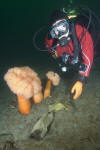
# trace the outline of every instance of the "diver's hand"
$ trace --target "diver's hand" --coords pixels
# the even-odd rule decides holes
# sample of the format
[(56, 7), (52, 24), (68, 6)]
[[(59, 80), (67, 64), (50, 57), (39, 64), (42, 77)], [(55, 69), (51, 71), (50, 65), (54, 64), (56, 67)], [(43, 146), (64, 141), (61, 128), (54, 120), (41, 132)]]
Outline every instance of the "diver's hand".
[(76, 82), (73, 86), (71, 90), (71, 94), (73, 94), (75, 91), (75, 93), (73, 97), (73, 99), (77, 99), (82, 93), (83, 85), (83, 83), (79, 81), (76, 81)]
[(58, 58), (58, 54), (55, 50), (55, 53), (52, 54), (52, 56), (54, 59)]
[(52, 54), (52, 58), (56, 59), (58, 57), (54, 54)]

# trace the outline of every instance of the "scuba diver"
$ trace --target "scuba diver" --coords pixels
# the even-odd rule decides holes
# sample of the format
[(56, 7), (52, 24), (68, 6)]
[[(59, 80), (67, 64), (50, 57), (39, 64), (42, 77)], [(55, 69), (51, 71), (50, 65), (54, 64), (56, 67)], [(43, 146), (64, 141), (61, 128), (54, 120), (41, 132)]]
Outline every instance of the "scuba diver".
[[(71, 89), (71, 94), (73, 95), (73, 99), (76, 99), (82, 94), (83, 88), (89, 76), (90, 72), (93, 62), (96, 58), (100, 57), (100, 49), (99, 51), (100, 43), (100, 20), (98, 16), (91, 9), (84, 5), (78, 5), (80, 6), (67, 7), (63, 7), (58, 10), (53, 12), (50, 17), (48, 23), (48, 25), (41, 27), (34, 35), (33, 40), (33, 44), (35, 48), (39, 51), (44, 52), (42, 51), (49, 52), (49, 53), (55, 61), (59, 67), (58, 71), (67, 78), (67, 74), (72, 71), (76, 72), (76, 67), (77, 69), (77, 76), (76, 81)], [(41, 41), (46, 44), (45, 45), (46, 50), (40, 46), (36, 45), (38, 44), (36, 43)], [(43, 35), (45, 32), (45, 43), (44, 41)], [(39, 34), (42, 30), (43, 31), (42, 33), (43, 34)], [(37, 34), (40, 37), (38, 38), (37, 39)], [(48, 28), (45, 31), (44, 29)], [(35, 40), (38, 39), (40, 40)]]
[(92, 37), (88, 30), (83, 26), (79, 24), (75, 23), (69, 19), (66, 13), (61, 11), (62, 10), (58, 10), (53, 12), (48, 22), (49, 28), (50, 28), (49, 31), (46, 36), (45, 41), (45, 46), (48, 51), (51, 55), (56, 61), (59, 67), (62, 72), (69, 72), (71, 68), (73, 68), (78, 64), (79, 64), (77, 68), (78, 70), (76, 81), (73, 86), (71, 90), (71, 94), (73, 94), (73, 99), (77, 99), (82, 93), (83, 87), (86, 81), (89, 76), (91, 68), (93, 63), (94, 53), (94, 45)]

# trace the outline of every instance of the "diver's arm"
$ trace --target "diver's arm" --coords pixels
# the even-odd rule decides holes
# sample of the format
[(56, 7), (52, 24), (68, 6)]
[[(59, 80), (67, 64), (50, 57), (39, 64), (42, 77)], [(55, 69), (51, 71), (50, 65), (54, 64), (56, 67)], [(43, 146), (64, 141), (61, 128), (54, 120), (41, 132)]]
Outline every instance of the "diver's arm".
[(57, 51), (56, 53), (56, 48), (60, 45), (56, 43), (58, 42), (57, 41), (59, 40), (52, 38), (50, 34), (49, 33), (46, 37), (45, 42), (45, 47), (49, 50), (47, 51), (51, 54), (52, 58), (56, 59), (58, 56)]
[(87, 32), (82, 42), (82, 59), (83, 61), (79, 68), (79, 73), (78, 71), (79, 75), (79, 79), (83, 81), (83, 83), (86, 79), (87, 78), (89, 77), (90, 71), (92, 66), (93, 60), (93, 42), (91, 37), (89, 33)]
[(47, 34), (45, 41), (45, 46), (48, 50), (48, 52), (51, 52), (51, 50), (50, 50), (52, 47), (54, 39), (49, 36), (51, 35)]
[[(86, 32), (86, 33), (83, 38), (80, 44), (81, 44), (81, 48), (82, 52), (81, 51), (82, 62), (80, 66), (79, 67), (78, 76), (78, 80), (82, 82), (85, 82), (89, 76), (91, 68), (93, 61), (93, 54), (94, 56), (93, 51), (93, 41), (91, 36), (89, 32)], [(78, 32), (77, 32), (79, 39), (79, 41), (82, 35), (86, 30), (86, 29), (80, 26), (77, 27)]]
[[(87, 32), (86, 33), (82, 40), (81, 44), (82, 54), (81, 52), (82, 56), (82, 60), (83, 60), (80, 66), (79, 67), (78, 76), (77, 80), (73, 86), (71, 90), (72, 95), (75, 91), (74, 97), (73, 95), (73, 99), (77, 99), (82, 93), (84, 82), (86, 82), (86, 81), (89, 76), (90, 71), (93, 61), (93, 41), (90, 34)], [(78, 34), (78, 38), (79, 36), (80, 35), (83, 35), (79, 33), (83, 33), (81, 31), (85, 29), (82, 29), (82, 26), (79, 31), (79, 28), (78, 28), (77, 32), (79, 35)]]

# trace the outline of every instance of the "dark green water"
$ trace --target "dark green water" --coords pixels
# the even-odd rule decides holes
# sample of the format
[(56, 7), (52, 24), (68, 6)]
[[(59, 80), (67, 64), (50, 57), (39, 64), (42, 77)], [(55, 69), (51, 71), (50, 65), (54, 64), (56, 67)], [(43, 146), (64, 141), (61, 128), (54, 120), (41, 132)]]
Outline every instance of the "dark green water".
[[(1, 58), (5, 58), (7, 59), (15, 57), (15, 55), (19, 57), (19, 56), (28, 57), (35, 55), (35, 53), (39, 54), (40, 55), (45, 55), (43, 52), (43, 54), (36, 51), (35, 50), (34, 46), (33, 48), (32, 40), (33, 36), (36, 31), (47, 23), (48, 19), (48, 18), (53, 10), (60, 8), (61, 6), (69, 4), (69, 1), (65, 0), (49, 0), (51, 1), (45, 0), (39, 1), (33, 0), (35, 1), (29, 0), (31, 1), (21, 1), (17, 0), (13, 1), (6, 1), (8, 0), (0, 2), (0, 47), (1, 54), (0, 55)], [(94, 10), (97, 15), (100, 11), (99, 10), (99, 1), (93, 1), (89, 0), (85, 2), (82, 0), (81, 1), (77, 0), (78, 1), (74, 0), (72, 2), (72, 4), (76, 5), (78, 4), (82, 4), (82, 3), (87, 5)]]
[[(38, 142), (32, 139), (32, 140), (29, 139), (29, 135), (32, 128), (37, 119), (43, 114), (47, 112), (48, 104), (55, 102), (60, 102), (69, 100), (69, 91), (72, 85), (71, 81), (74, 79), (66, 79), (66, 81), (63, 80), (60, 85), (52, 92), (52, 97), (45, 100), (41, 104), (37, 105), (32, 104), (32, 108), (31, 113), (27, 116), (22, 115), (18, 112), (17, 103), (14, 109), (11, 107), (12, 101), (16, 102), (16, 97), (9, 89), (3, 79), (4, 74), (10, 67), (17, 66), (29, 66), (35, 69), (39, 74), (41, 78), (45, 78), (45, 73), (52, 68), (52, 71), (56, 66), (53, 61), (50, 57), (47, 52), (40, 52), (34, 47), (32, 42), (33, 36), (38, 30), (47, 23), (49, 17), (53, 10), (58, 9), (65, 4), (70, 3), (66, 0), (32, 0), (28, 1), (20, 0), (12, 0), (8, 1), (6, 0), (1, 2), (0, 3), (0, 51), (0, 134), (9, 133), (13, 134), (15, 140), (18, 140), (18, 144), (19, 150), (29, 150), (33, 149), (38, 150), (73, 150), (100, 150), (100, 87), (100, 61), (95, 62), (92, 69), (88, 84), (84, 87), (83, 95), (77, 100), (73, 102), (75, 107), (74, 109), (73, 105), (71, 109), (67, 112), (62, 111), (57, 114), (53, 125), (46, 139)], [(72, 4), (76, 5), (79, 4), (83, 4), (88, 5), (99, 17), (100, 11), (99, 0), (92, 1), (90, 0), (85, 1), (83, 0), (73, 0)], [(44, 36), (40, 36), (41, 40), (40, 42), (44, 40)]]

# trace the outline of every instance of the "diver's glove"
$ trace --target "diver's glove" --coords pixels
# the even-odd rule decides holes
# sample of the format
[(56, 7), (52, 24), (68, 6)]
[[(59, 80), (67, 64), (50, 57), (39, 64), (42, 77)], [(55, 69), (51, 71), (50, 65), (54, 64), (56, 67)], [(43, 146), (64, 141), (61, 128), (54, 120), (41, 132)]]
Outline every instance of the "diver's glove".
[[(77, 99), (82, 94), (82, 89), (83, 89), (83, 83), (79, 81), (76, 81), (71, 90), (71, 94), (74, 94), (73, 99)], [(75, 94), (74, 93), (75, 93)]]

